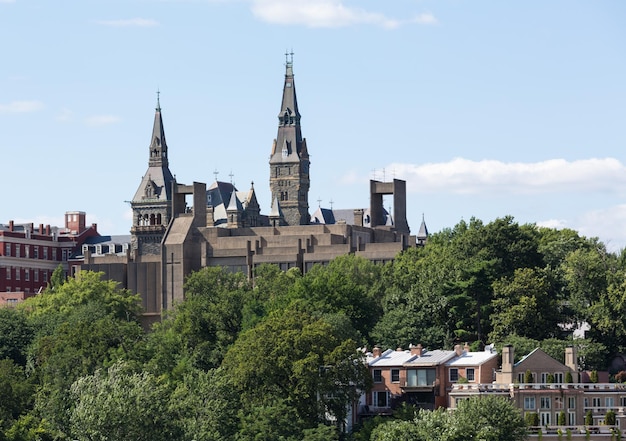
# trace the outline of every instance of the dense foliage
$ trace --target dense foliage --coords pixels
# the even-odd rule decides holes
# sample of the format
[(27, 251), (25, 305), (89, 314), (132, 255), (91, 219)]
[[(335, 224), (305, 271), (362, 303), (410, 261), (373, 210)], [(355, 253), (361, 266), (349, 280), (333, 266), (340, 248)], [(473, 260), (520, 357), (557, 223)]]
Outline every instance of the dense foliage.
[[(488, 343), (513, 344), (519, 357), (538, 347), (562, 361), (565, 346), (576, 344), (582, 369), (605, 370), (613, 354), (626, 351), (626, 255), (608, 252), (599, 240), (582, 237), (572, 230), (558, 230), (518, 224), (508, 216), (485, 225), (475, 218), (430, 236), (427, 246), (405, 250), (392, 264), (379, 265), (349, 254), (303, 274), (294, 268), (284, 273), (274, 266), (257, 267), (254, 281), (220, 268), (206, 268), (188, 276), (185, 287), (186, 299), (150, 330), (141, 327), (138, 297), (93, 273), (83, 272), (66, 282), (57, 271), (46, 291), (14, 309), (0, 309), (0, 441), (166, 439), (187, 441), (240, 440), (339, 440), (347, 406), (371, 381), (358, 348), (377, 344), (385, 348), (408, 347), (412, 342), (434, 350), (467, 341), (475, 350)], [(520, 439), (524, 427), (501, 401), (474, 403), (470, 400), (455, 413), (425, 412), (386, 424), (375, 418), (351, 435), (353, 440), (460, 439), (458, 429), (478, 431), (475, 439)], [(572, 331), (584, 322), (590, 326), (584, 339), (572, 340)], [(511, 438), (498, 437), (499, 430), (507, 430)]]

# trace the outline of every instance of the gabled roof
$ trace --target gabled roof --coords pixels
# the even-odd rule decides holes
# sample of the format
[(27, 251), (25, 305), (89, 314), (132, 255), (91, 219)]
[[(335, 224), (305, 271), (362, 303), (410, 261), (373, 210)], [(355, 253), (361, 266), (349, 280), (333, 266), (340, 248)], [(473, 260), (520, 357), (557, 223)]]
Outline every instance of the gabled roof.
[(310, 219), (311, 224), (336, 224), (333, 210), (328, 209), (319, 207), (311, 216), (311, 221)]
[(536, 348), (517, 362), (514, 366), (517, 370), (524, 370), (529, 369), (532, 371), (534, 366), (538, 365), (545, 366), (552, 366), (555, 371), (561, 370), (565, 372), (570, 370), (570, 368), (555, 359), (546, 353), (541, 348)]

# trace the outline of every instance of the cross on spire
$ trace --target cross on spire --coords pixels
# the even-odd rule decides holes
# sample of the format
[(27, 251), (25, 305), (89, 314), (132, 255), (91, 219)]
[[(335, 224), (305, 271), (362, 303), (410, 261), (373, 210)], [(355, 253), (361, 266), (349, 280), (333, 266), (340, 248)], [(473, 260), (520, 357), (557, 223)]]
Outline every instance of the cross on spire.
[(159, 111), (161, 110), (160, 105), (160, 91), (158, 88), (156, 93), (157, 95), (157, 105), (156, 110)]
[(217, 181), (218, 176), (219, 172), (216, 168), (213, 173), (215, 178), (215, 181)]
[(294, 53), (292, 48), (291, 52), (287, 52), (286, 50), (285, 54), (286, 60), (286, 64), (293, 64), (293, 57)]
[(321, 207), (321, 200), (322, 202), (321, 198), (318, 197), (317, 201), (318, 203), (318, 207)]

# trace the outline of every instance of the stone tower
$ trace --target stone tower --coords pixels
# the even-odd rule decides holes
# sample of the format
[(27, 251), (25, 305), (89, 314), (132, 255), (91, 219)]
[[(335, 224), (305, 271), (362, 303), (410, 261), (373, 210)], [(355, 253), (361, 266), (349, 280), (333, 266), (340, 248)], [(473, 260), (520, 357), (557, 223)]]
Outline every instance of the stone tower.
[(166, 228), (172, 216), (172, 189), (175, 179), (169, 169), (168, 150), (164, 131), (159, 98), (157, 96), (157, 103), (151, 140), (149, 148), (149, 159), (148, 168), (131, 202), (131, 206), (133, 213), (133, 224), (131, 230), (131, 246), (134, 259), (146, 255), (161, 255), (160, 245)]
[(279, 122), (277, 138), (274, 140), (270, 160), (270, 187), (273, 203), (277, 200), (280, 207), (276, 207), (283, 213), (285, 225), (307, 225), (310, 221), (308, 195), (310, 185), (309, 170), (310, 161), (306, 145), (306, 139), (302, 138), (300, 121), (301, 117), (298, 109), (293, 71), (293, 53), (286, 55), (286, 69), (281, 109), (278, 116)]

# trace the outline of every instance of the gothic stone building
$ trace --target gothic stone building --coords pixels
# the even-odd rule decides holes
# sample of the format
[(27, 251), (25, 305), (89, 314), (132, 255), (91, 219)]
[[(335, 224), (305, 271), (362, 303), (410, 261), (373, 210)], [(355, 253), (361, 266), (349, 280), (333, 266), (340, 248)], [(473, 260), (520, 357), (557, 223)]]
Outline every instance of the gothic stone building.
[[(248, 191), (239, 192), (232, 184), (217, 181), (207, 189), (206, 184), (198, 182), (188, 185), (177, 183), (169, 168), (168, 151), (158, 99), (149, 152), (148, 168), (132, 200), (133, 222), (131, 229), (131, 247), (126, 256), (94, 256), (87, 252), (83, 269), (101, 271), (141, 296), (146, 318), (157, 319), (163, 311), (184, 298), (183, 285), (185, 276), (206, 266), (220, 266), (252, 276), (255, 266), (266, 263), (276, 264), (285, 270), (296, 266), (305, 274), (315, 263), (324, 264), (338, 256), (352, 253), (377, 262), (391, 261), (401, 251), (424, 241), (425, 237), (411, 236), (406, 217), (406, 183), (396, 179), (391, 182), (370, 181), (370, 207), (350, 210), (322, 210), (313, 217), (309, 214), (310, 161), (306, 141), (302, 135), (293, 71), (293, 59), (287, 59), (277, 137), (273, 143), (269, 164), (272, 205), (268, 215), (261, 214), (254, 186)], [(393, 213), (388, 213), (383, 207), (383, 195), (393, 195)], [(427, 232), (424, 223), (419, 232)]]

